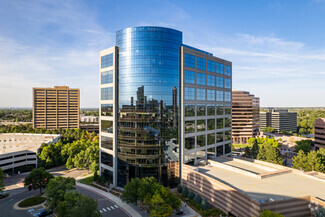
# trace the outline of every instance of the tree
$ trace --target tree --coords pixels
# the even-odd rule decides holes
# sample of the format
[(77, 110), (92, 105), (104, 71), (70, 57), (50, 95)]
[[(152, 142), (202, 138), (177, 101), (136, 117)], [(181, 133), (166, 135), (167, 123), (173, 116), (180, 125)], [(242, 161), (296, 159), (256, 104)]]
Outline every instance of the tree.
[(180, 183), (177, 187), (177, 189), (178, 193), (182, 193), (182, 191), (183, 189), (181, 184)]
[(4, 181), (4, 174), (2, 169), (0, 167), (0, 191), (1, 193), (4, 189), (5, 184)]
[(189, 192), (187, 186), (184, 186), (183, 191), (182, 189), (182, 193), (186, 198)]
[(78, 216), (79, 217), (100, 217), (101, 215), (99, 211), (98, 210), (98, 205), (97, 201), (89, 197), (87, 197), (83, 195), (76, 192), (71, 191), (67, 191), (64, 196), (64, 200), (58, 202), (58, 205), (55, 210), (59, 215), (59, 216), (70, 217)]
[(200, 204), (202, 203), (202, 199), (200, 195), (198, 194), (196, 194), (194, 198), (195, 203)]
[(188, 198), (190, 199), (194, 199), (195, 195), (193, 192), (194, 191), (189, 191)]
[(260, 213), (260, 217), (282, 217), (284, 216), (278, 213), (273, 213), (272, 211), (268, 210), (264, 210)]
[(173, 209), (171, 205), (167, 203), (161, 198), (160, 194), (157, 193), (153, 195), (151, 199), (151, 203), (150, 208), (151, 206), (150, 216), (155, 217), (167, 217), (172, 215), (172, 213)]
[(303, 150), (299, 150), (298, 154), (294, 157), (293, 157), (292, 161), (293, 159), (293, 168), (295, 168), (301, 170), (305, 170), (307, 159), (307, 157), (304, 151)]
[(40, 189), (40, 194), (42, 193), (42, 189), (44, 189), (50, 180), (51, 179), (53, 178), (53, 175), (48, 172), (42, 167), (38, 169), (33, 169), (30, 174), (26, 177), (25, 176), (24, 186), (27, 187), (28, 187), (29, 191), (33, 189), (33, 190)]
[(276, 132), (275, 131), (272, 127), (269, 126), (262, 129), (264, 130), (261, 131), (272, 133)]
[(56, 207), (59, 201), (63, 201), (66, 192), (75, 189), (75, 179), (70, 177), (66, 178), (58, 176), (53, 179), (50, 180), (46, 187), (45, 196), (46, 194), (48, 205), (49, 203), (49, 208), (53, 209), (54, 208)]
[(201, 206), (203, 210), (208, 210), (210, 206), (209, 203), (205, 197), (204, 199), (201, 203)]
[(130, 203), (137, 204), (137, 202), (140, 196), (140, 190), (142, 186), (142, 183), (140, 179), (138, 178), (133, 178), (132, 180), (125, 185), (122, 194), (122, 200), (127, 203)]
[(323, 207), (319, 209), (316, 211), (316, 217), (325, 217), (325, 208)]
[(317, 152), (315, 151), (310, 151), (307, 156), (306, 167), (305, 166), (306, 171), (313, 171), (324, 172), (325, 170), (324, 161), (324, 157)]
[(295, 151), (298, 152), (301, 150), (302, 150), (306, 153), (310, 151), (312, 146), (314, 145), (314, 142), (311, 140), (300, 140), (302, 141), (298, 141), (294, 142), (298, 145), (295, 146)]

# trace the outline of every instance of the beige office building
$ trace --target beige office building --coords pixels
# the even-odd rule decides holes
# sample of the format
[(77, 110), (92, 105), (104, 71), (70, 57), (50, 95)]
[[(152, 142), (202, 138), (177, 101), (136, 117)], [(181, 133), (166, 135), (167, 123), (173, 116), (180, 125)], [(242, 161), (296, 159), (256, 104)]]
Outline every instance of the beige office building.
[(33, 127), (35, 128), (56, 129), (60, 128), (64, 129), (71, 128), (79, 128), (79, 115), (80, 111), (79, 107), (80, 103), (80, 93), (79, 89), (71, 89), (67, 86), (56, 86), (53, 88), (33, 88)]
[(232, 93), (232, 139), (234, 143), (247, 143), (249, 138), (257, 136), (259, 133), (259, 108), (260, 102), (258, 97), (256, 97), (248, 92), (235, 90)]
[(315, 147), (317, 151), (320, 148), (325, 148), (325, 118), (319, 118), (321, 119), (316, 119), (315, 124)]

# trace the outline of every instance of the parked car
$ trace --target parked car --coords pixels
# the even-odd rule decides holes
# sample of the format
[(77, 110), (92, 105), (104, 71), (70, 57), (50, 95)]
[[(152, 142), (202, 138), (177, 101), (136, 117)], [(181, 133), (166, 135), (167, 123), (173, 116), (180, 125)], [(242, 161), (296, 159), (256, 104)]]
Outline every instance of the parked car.
[(175, 212), (176, 215), (182, 215), (184, 212), (180, 209), (176, 209)]
[(54, 212), (50, 209), (51, 210), (45, 210), (41, 211), (38, 215), (38, 217), (42, 217), (47, 216), (53, 213)]

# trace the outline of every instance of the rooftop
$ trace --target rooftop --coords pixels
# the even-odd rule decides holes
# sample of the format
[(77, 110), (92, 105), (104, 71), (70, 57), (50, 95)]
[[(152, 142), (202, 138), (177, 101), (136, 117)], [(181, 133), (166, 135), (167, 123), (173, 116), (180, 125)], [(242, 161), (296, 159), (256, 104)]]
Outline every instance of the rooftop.
[(312, 196), (325, 201), (325, 191), (319, 189), (324, 189), (325, 183), (325, 174), (314, 172), (305, 173), (294, 169), (257, 160), (253, 161), (234, 158), (218, 157), (217, 159), (209, 160), (210, 165), (204, 166), (199, 166), (199, 172), (207, 176), (217, 180), (241, 192), (259, 202), (264, 202), (281, 200), (307, 196)]
[(38, 134), (18, 133), (3, 133), (5, 134), (0, 134), (0, 155), (5, 154), (22, 151), (26, 150), (30, 150), (31, 151), (36, 152), (39, 147), (40, 147), (42, 143), (51, 143), (56, 141), (60, 138), (60, 134)]

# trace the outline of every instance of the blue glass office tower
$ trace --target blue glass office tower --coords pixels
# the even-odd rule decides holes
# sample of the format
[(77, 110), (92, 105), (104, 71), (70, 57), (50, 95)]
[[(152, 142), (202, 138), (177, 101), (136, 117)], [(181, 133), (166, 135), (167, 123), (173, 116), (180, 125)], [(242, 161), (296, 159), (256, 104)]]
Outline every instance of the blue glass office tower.
[[(181, 163), (190, 163), (195, 164), (198, 160), (217, 155), (217, 145), (222, 146), (222, 155), (230, 152), (224, 141), (224, 137), (231, 134), (231, 128), (225, 133), (226, 126), (222, 125), (222, 141), (216, 142), (218, 130), (216, 125), (217, 121), (216, 110), (221, 108), (226, 111), (227, 106), (231, 105), (231, 89), (225, 92), (222, 87), (217, 94), (215, 81), (210, 88), (205, 82), (208, 78), (206, 73), (216, 77), (216, 62), (222, 62), (222, 80), (227, 79), (231, 80), (231, 74), (225, 76), (223, 72), (224, 60), (218, 59), (211, 54), (182, 44), (182, 32), (173, 29), (158, 27), (136, 27), (121, 30), (116, 33), (116, 46), (100, 52), (100, 96), (100, 141), (101, 145), (100, 164), (101, 174), (117, 186), (123, 186), (132, 178), (154, 176), (161, 184), (175, 186), (180, 182)], [(230, 103), (217, 103), (215, 95), (220, 94), (229, 96)], [(193, 67), (194, 83), (188, 83), (188, 71)], [(227, 121), (224, 113), (218, 117), (222, 120), (222, 124)], [(209, 117), (207, 112), (209, 107), (214, 107), (214, 114), (209, 113)], [(197, 114), (201, 113), (204, 106), (204, 117), (197, 118)], [(193, 117), (184, 115), (191, 111), (195, 112)], [(185, 98), (193, 92), (194, 99)], [(193, 132), (185, 131), (185, 127), (194, 130)], [(230, 68), (231, 63), (227, 61), (226, 62)], [(214, 92), (212, 100), (210, 92)]]

